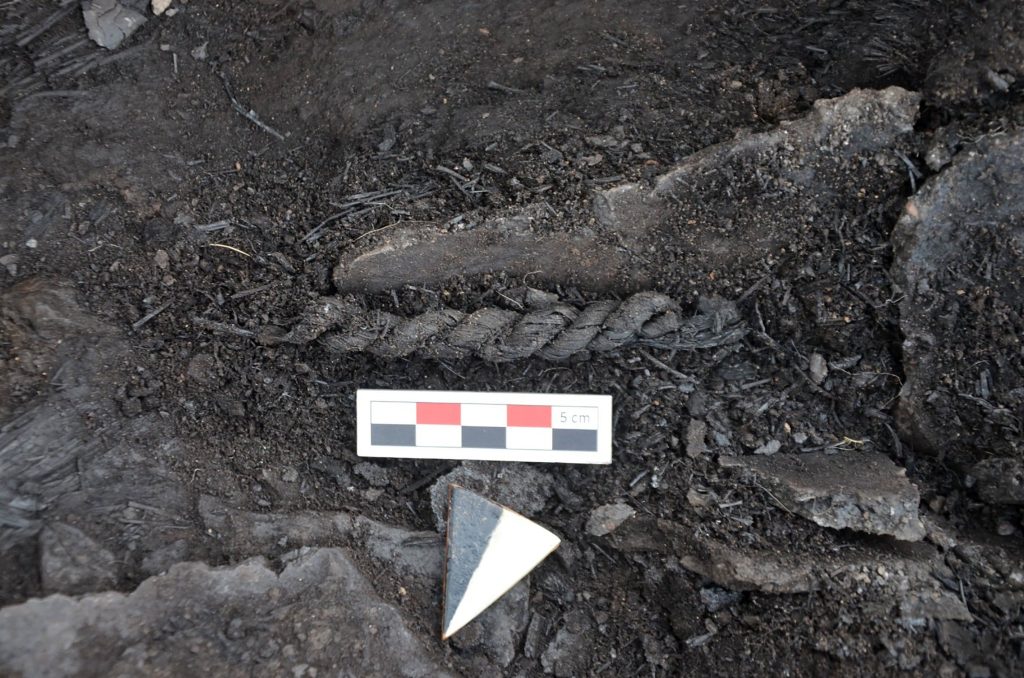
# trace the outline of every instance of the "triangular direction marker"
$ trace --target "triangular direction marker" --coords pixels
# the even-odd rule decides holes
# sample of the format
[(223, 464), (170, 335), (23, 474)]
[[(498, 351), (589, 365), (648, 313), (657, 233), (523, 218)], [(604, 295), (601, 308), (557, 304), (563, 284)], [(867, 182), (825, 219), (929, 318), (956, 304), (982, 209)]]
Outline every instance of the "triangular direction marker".
[(444, 603), (442, 623), (442, 639), (446, 639), (471, 621), (510, 589), (559, 546), (560, 538), (547, 529), (509, 509), (457, 485), (450, 485), (446, 556), (444, 580)]

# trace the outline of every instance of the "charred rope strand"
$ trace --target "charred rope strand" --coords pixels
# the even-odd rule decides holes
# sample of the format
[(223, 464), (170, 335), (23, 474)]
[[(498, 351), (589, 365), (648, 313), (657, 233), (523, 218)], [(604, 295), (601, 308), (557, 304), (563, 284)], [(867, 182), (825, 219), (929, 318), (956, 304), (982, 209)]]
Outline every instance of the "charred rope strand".
[(318, 340), (329, 353), (367, 352), (381, 357), (396, 358), (414, 354), (443, 359), (477, 356), (491, 362), (507, 362), (534, 356), (557, 361), (585, 352), (609, 352), (634, 343), (677, 349), (709, 348), (739, 341), (747, 333), (734, 304), (718, 299), (702, 299), (697, 316), (686, 317), (674, 300), (657, 292), (642, 292), (621, 301), (597, 301), (580, 308), (554, 301), (524, 311), (487, 307), (468, 313), (450, 309), (433, 310), (408, 319), (384, 311), (366, 311), (351, 297), (324, 297), (312, 303), (289, 332), (265, 330), (259, 338), (263, 343), (304, 345)]

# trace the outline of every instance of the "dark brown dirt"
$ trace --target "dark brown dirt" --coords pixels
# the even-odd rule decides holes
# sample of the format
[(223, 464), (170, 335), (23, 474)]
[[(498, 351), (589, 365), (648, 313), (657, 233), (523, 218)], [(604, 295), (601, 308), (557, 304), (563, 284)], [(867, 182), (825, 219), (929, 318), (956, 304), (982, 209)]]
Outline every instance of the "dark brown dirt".
[[(382, 461), (380, 483), (355, 470), (354, 394), (357, 387), (610, 393), (616, 397), (615, 462), (606, 468), (551, 467), (555, 490), (535, 518), (566, 537), (565, 556), (550, 560), (533, 576), (530, 609), (551, 622), (540, 647), (580, 615), (591, 632), (566, 675), (713, 675), (1016, 674), (1022, 662), (1020, 513), (983, 508), (954, 469), (897, 437), (893, 408), (901, 386), (899, 310), (892, 288), (890, 235), (909, 194), (928, 176), (924, 153), (939, 137), (966, 153), (980, 135), (1024, 125), (1024, 71), (1004, 92), (988, 71), (1010, 76), (1021, 63), (1013, 43), (991, 32), (1020, 30), (1015, 3), (790, 0), (768, 7), (752, 2), (347, 2), (339, 0), (193, 2), (172, 17), (153, 18), (116, 53), (74, 43), (84, 37), (76, 11), (24, 46), (17, 40), (55, 11), (56, 3), (23, 3), (3, 8), (0, 119), (0, 249), (17, 273), (0, 270), (5, 294), (27, 279), (61, 284), (77, 301), (67, 327), (33, 326), (33, 313), (7, 304), (0, 344), (0, 427), (12, 437), (45, 406), (59, 411), (70, 450), (84, 440), (102, 440), (100, 457), (79, 457), (74, 501), (56, 499), (32, 513), (31, 520), (75, 522), (123, 563), (118, 587), (128, 591), (156, 570), (147, 557), (227, 563), (243, 555), (204, 532), (194, 507), (204, 493), (251, 512), (345, 511), (411, 530), (434, 530), (428, 481), (448, 471), (449, 463)], [(548, 232), (590, 235), (593, 190), (630, 181), (646, 182), (702, 148), (805, 115), (816, 99), (896, 84), (923, 94), (919, 126), (899, 146), (920, 173), (864, 161), (865, 172), (821, 179), (840, 186), (810, 222), (788, 211), (794, 202), (728, 181), (751, 167), (728, 167), (696, 188), (643, 257), (646, 286), (694, 308), (699, 294), (735, 299), (754, 332), (741, 344), (698, 353), (637, 348), (556, 365), (535, 358), (502, 364), (329, 355), (316, 347), (272, 346), (196, 327), (196, 316), (249, 332), (293, 324), (309, 301), (336, 291), (330, 275), (340, 258), (395, 228), (431, 224), (465, 229), (508, 210), (543, 205)], [(622, 498), (642, 512), (738, 547), (802, 558), (860, 550), (857, 537), (812, 526), (719, 468), (712, 458), (685, 455), (689, 419), (706, 419), (713, 453), (745, 454), (778, 439), (786, 452), (857, 447), (883, 452), (909, 471), (930, 522), (955, 532), (959, 547), (935, 538), (929, 547), (948, 570), (932, 578), (964, 599), (975, 621), (931, 620), (925, 627), (900, 621), (896, 586), (866, 565), (863, 585), (825, 584), (809, 594), (743, 593), (732, 606), (711, 612), (699, 595), (708, 582), (682, 568), (672, 553), (618, 551), (584, 533), (590, 509)], [(503, 292), (532, 281), (498, 271), (360, 295), (366, 306), (408, 316), (442, 304), (464, 311), (502, 303)], [(679, 229), (710, 205), (717, 216), (729, 201), (744, 229), (764, 215), (765, 236), (714, 267), (694, 260)], [(0, 604), (41, 595), (32, 524), (7, 546), (0, 539)], [(424, 639), (436, 633), (433, 590), (398, 595), (404, 580), (357, 553), (366, 574)], [(964, 349), (1020, 350), (999, 340), (1015, 324), (971, 328)], [(480, 652), (446, 645), (446, 660), (455, 672), (494, 671)], [(285, 139), (280, 142), (231, 109), (225, 84)], [(607, 297), (609, 291), (568, 283), (547, 289), (574, 303)], [(541, 676), (541, 660), (527, 652), (502, 671)], [(830, 377), (819, 386), (807, 374), (814, 352), (828, 359)], [(10, 496), (35, 496), (38, 488), (20, 480)], [(976, 245), (983, 249), (1004, 236), (993, 226)], [(74, 384), (59, 368), (78, 364)], [(190, 54), (205, 42), (205, 60)]]

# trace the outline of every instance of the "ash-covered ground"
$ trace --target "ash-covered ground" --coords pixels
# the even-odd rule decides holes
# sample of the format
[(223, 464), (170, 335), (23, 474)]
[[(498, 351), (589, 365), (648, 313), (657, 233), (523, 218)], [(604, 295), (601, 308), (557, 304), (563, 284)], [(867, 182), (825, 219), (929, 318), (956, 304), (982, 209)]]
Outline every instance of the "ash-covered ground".
[[(632, 3), (285, 0), (168, 3), (53, 0), (0, 6), (0, 675), (116, 675), (929, 675), (1012, 676), (1024, 671), (1024, 344), (1024, 10), (1018, 2), (833, 1)], [(355, 390), (364, 388), (612, 394), (615, 454), (611, 466), (359, 459), (355, 450)], [(438, 641), (447, 485), (453, 481), (505, 504), (559, 534), (562, 547), (451, 641)], [(587, 309), (619, 307), (648, 292), (670, 302), (593, 324), (596, 340), (553, 343)], [(452, 326), (485, 310), (495, 322), (469, 341)]]

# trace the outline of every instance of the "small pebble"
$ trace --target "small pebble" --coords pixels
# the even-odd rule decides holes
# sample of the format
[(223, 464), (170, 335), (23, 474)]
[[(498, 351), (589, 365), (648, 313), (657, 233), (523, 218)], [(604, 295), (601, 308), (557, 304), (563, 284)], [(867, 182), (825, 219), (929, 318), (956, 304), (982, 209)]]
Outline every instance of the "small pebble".
[(781, 442), (773, 439), (755, 449), (753, 453), (757, 455), (771, 455), (777, 453), (781, 448)]
[(624, 522), (635, 515), (636, 511), (631, 507), (622, 503), (599, 506), (591, 514), (587, 524), (587, 532), (594, 536), (604, 536), (614, 531)]
[(17, 275), (18, 267), (18, 256), (15, 254), (9, 254), (0, 257), (0, 265), (4, 266), (9, 274), (13, 277)]
[(986, 69), (986, 74), (985, 72), (986, 79), (995, 89), (1001, 92), (1007, 92), (1010, 87), (1010, 82), (1007, 77), (1004, 76), (991, 69)]
[(925, 158), (925, 162), (929, 169), (936, 173), (951, 162), (952, 157), (950, 151), (944, 143), (935, 143), (926, 153)]
[(686, 454), (691, 458), (696, 458), (705, 455), (707, 451), (707, 447), (705, 442), (705, 438), (707, 431), (707, 425), (703, 420), (695, 419), (691, 419), (689, 423), (686, 435)]
[(828, 372), (827, 364), (823, 356), (818, 353), (812, 353), (809, 359), (809, 368), (811, 380), (817, 385), (821, 385), (826, 379)]

